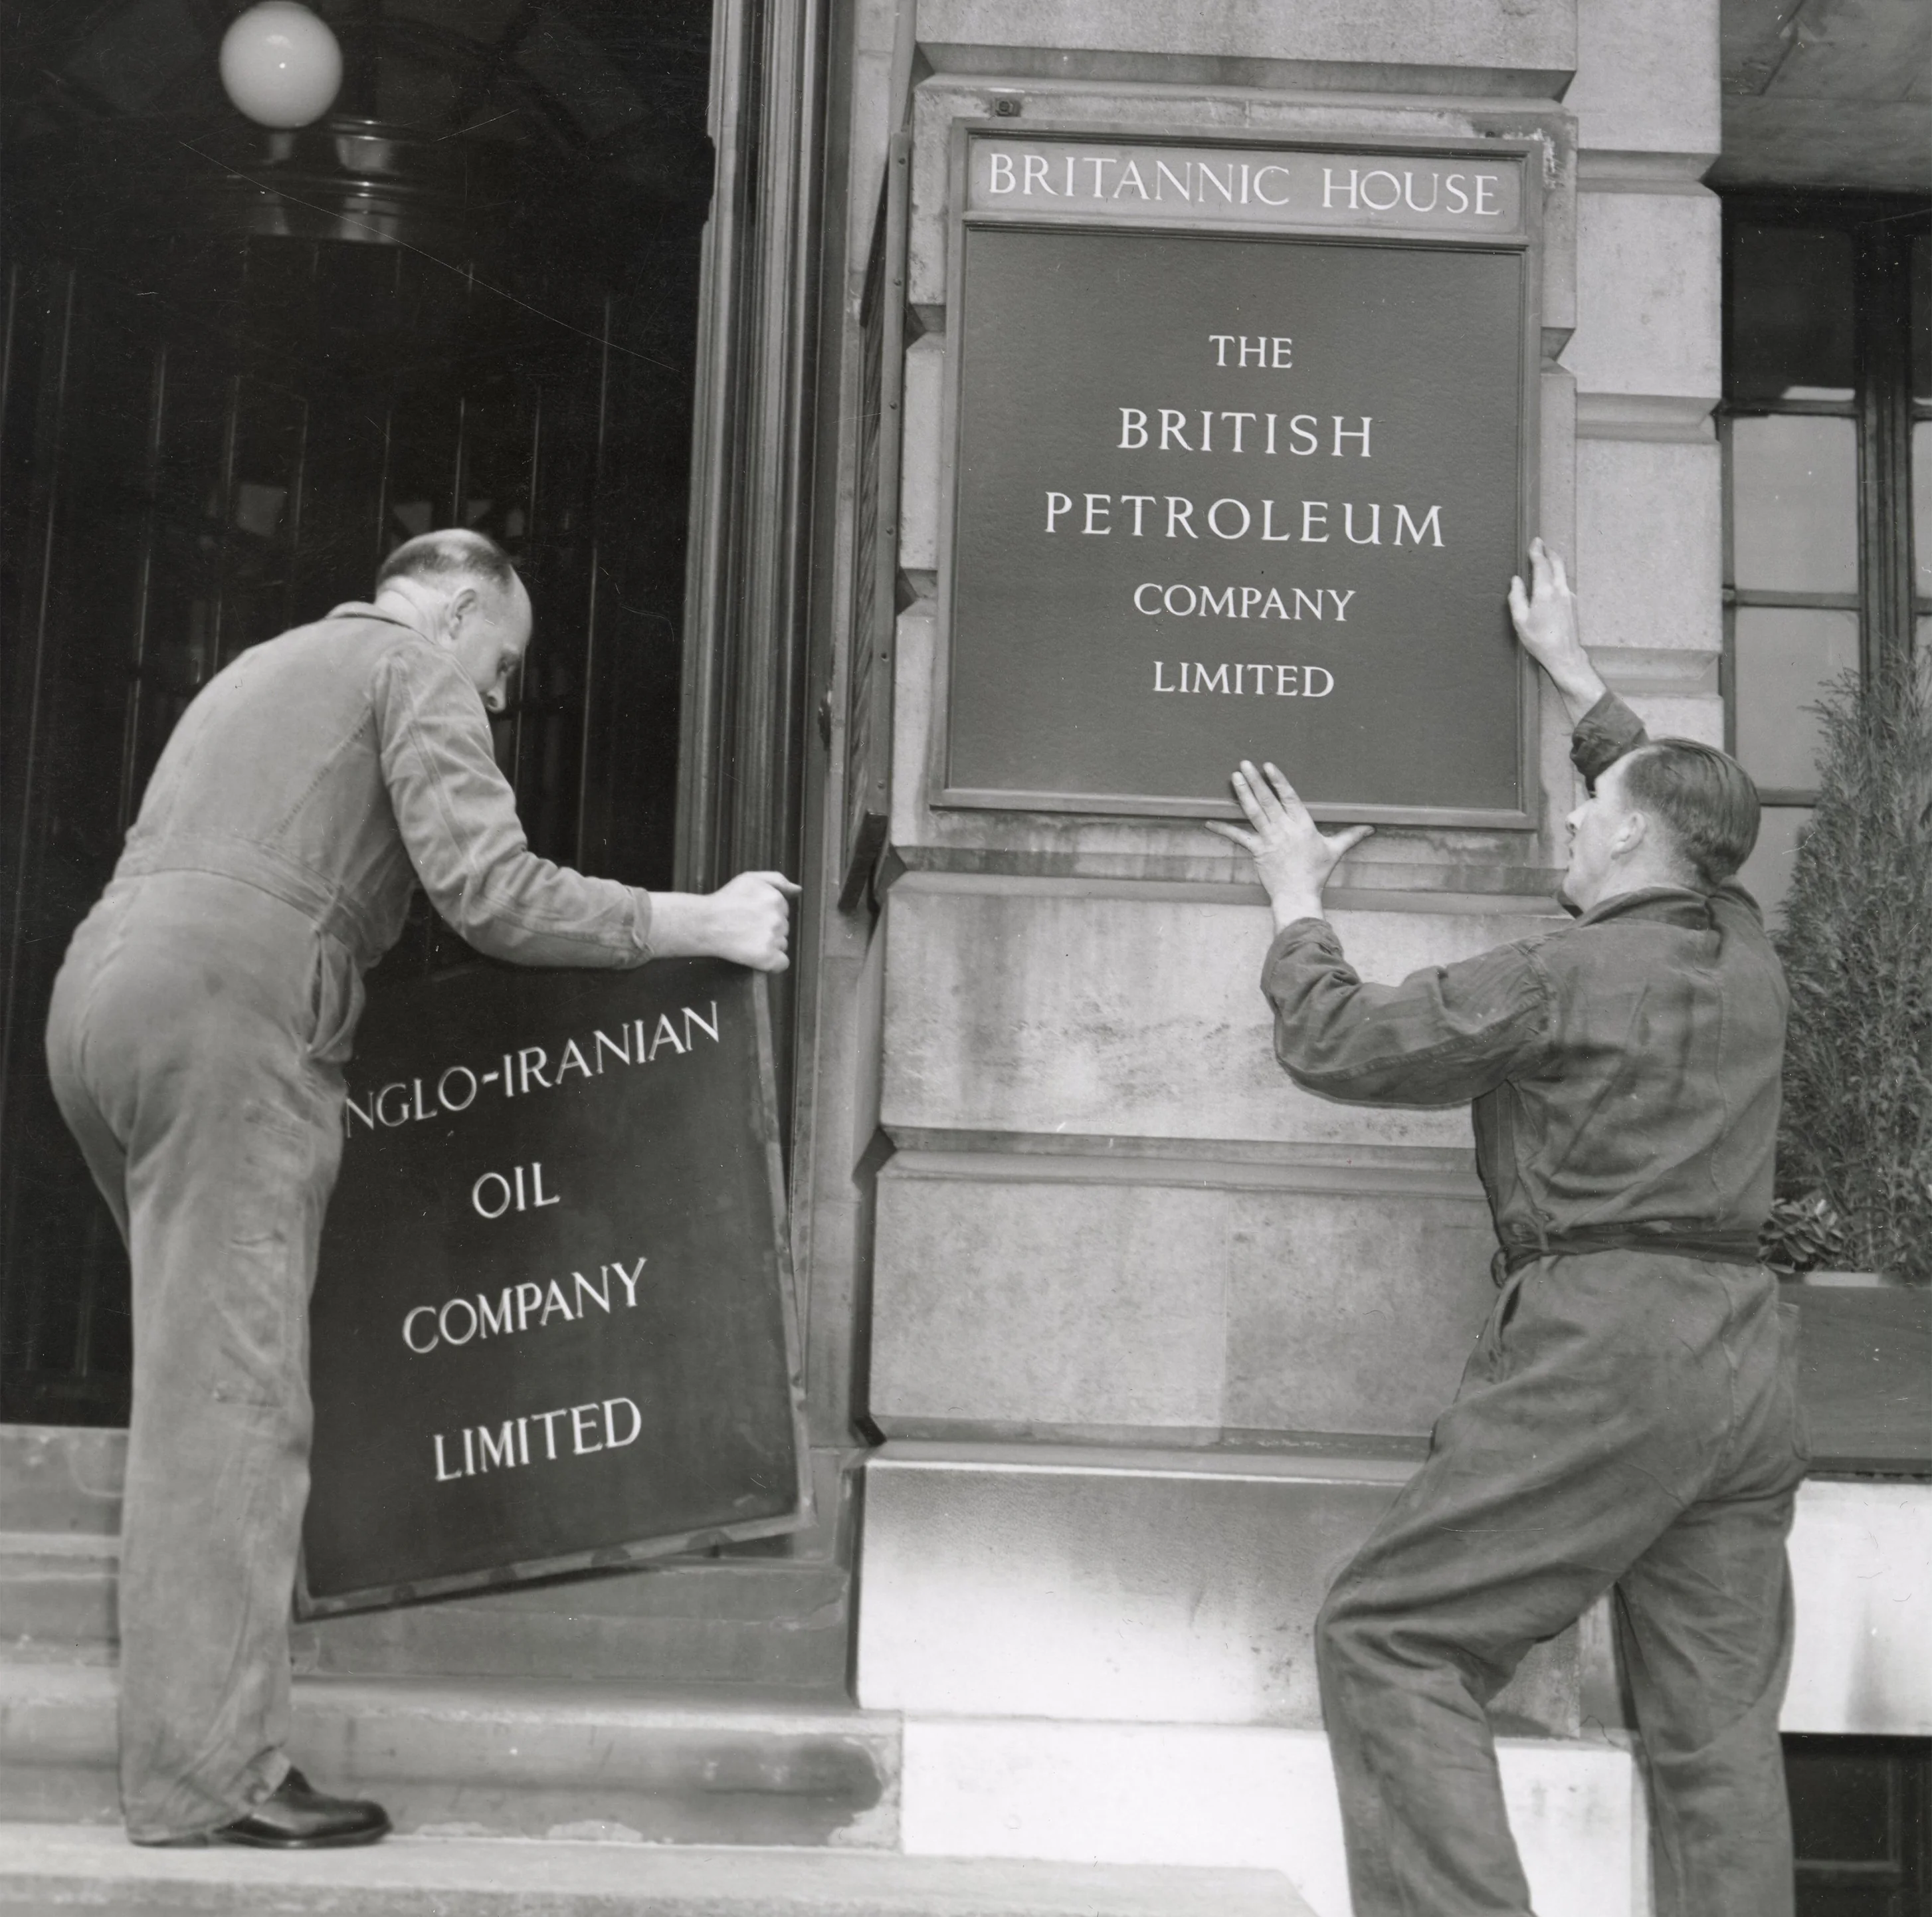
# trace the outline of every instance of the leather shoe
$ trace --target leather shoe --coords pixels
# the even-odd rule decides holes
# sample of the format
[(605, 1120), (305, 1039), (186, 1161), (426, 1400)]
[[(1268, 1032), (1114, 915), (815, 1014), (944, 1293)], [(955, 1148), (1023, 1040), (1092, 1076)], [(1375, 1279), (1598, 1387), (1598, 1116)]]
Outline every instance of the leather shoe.
[(283, 1850), (350, 1846), (374, 1843), (391, 1832), (391, 1820), (381, 1806), (370, 1801), (336, 1797), (315, 1790), (298, 1770), (291, 1768), (275, 1790), (242, 1816), (208, 1834), (210, 1843)]

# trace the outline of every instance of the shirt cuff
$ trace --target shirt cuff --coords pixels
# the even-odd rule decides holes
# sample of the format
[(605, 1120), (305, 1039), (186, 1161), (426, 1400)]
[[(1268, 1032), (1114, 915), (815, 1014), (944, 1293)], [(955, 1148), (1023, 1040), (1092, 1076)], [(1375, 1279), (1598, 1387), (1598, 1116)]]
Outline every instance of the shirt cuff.
[(641, 888), (632, 888), (632, 896), (634, 904), (632, 932), (640, 964), (649, 962), (653, 956), (650, 945), (653, 911), (650, 894)]

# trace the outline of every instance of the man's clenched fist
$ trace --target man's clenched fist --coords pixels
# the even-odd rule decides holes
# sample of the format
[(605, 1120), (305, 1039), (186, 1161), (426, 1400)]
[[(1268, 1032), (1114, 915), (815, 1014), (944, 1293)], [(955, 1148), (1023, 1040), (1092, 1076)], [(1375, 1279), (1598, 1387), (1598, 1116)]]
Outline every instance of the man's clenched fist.
[(800, 886), (777, 872), (749, 872), (739, 874), (704, 901), (712, 914), (710, 946), (712, 954), (764, 972), (780, 972), (788, 967), (789, 900), (800, 893)]
[(760, 871), (741, 873), (712, 894), (651, 893), (651, 953), (656, 957), (715, 956), (768, 973), (783, 970), (788, 966), (789, 901), (800, 892), (800, 887), (779, 872)]

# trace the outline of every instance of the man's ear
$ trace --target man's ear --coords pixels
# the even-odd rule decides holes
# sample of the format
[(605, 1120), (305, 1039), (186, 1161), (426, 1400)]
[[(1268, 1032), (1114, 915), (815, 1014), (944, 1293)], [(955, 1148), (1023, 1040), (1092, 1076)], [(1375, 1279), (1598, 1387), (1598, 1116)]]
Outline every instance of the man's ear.
[(464, 584), (446, 600), (444, 618), (448, 635), (452, 640), (458, 636), (464, 624), (476, 616), (482, 604), (481, 595), (472, 584)]
[(1647, 814), (1637, 809), (1626, 812), (1619, 824), (1612, 842), (1612, 852), (1618, 856), (1631, 856), (1646, 844), (1652, 835), (1652, 824)]

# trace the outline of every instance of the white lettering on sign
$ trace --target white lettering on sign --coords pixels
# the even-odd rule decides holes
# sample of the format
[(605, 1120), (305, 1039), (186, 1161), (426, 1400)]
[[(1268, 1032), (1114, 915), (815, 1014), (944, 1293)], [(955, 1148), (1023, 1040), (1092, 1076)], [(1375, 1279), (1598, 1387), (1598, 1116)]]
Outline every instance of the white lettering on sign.
[(1079, 140), (1022, 140), (988, 134), (973, 141), (968, 212), (1065, 212), (1190, 224), (1392, 226), (1514, 234), (1522, 230), (1523, 161), (1516, 154), (1354, 154), (1298, 148), (1225, 148)]
[[(1278, 446), (1280, 413), (1204, 409), (1192, 413), (1174, 408), (1118, 407), (1121, 432), (1112, 449), (1130, 452), (1256, 454), (1265, 457), (1316, 455), (1324, 451), (1322, 422), (1312, 413), (1294, 413), (1286, 420), (1287, 444)], [(1359, 424), (1351, 425), (1347, 416), (1330, 416), (1334, 435), (1326, 449), (1328, 456), (1370, 458), (1374, 421), (1371, 416), (1358, 416)], [(1247, 429), (1258, 424), (1262, 431), (1251, 435)], [(1061, 510), (1071, 511), (1072, 501), (1066, 500)], [(1158, 424), (1150, 423), (1150, 412), (1157, 417)], [(1223, 422), (1217, 437), (1216, 420)]]
[[(458, 1464), (454, 1442), (447, 1452), (444, 1433), (432, 1433), (434, 1478), (437, 1483), (623, 1448), (636, 1442), (642, 1431), (642, 1414), (634, 1400), (624, 1395), (506, 1418), (498, 1424), (464, 1427), (458, 1434), (462, 1457)], [(560, 1420), (567, 1420), (565, 1444), (560, 1446), (556, 1427)], [(532, 1448), (532, 1426), (538, 1427), (537, 1449)]]
[(1274, 618), (1298, 621), (1304, 616), (1324, 620), (1325, 603), (1338, 623), (1346, 622), (1347, 609), (1358, 589), (1340, 592), (1331, 587), (1286, 589), (1292, 599), (1283, 598), (1283, 588), (1232, 585), (1216, 587), (1183, 583), (1166, 584), (1149, 581), (1137, 586), (1131, 597), (1135, 610), (1148, 617), (1165, 614), (1177, 617)]
[(370, 1094), (345, 1100), (344, 1135), (353, 1136), (357, 1123), (371, 1132), (457, 1115), (470, 1109), (484, 1088), (496, 1088), (506, 1099), (556, 1090), (604, 1075), (608, 1066), (632, 1066), (656, 1063), (664, 1053), (678, 1058), (689, 1054), (702, 1040), (721, 1043), (721, 1020), (717, 1000), (712, 1000), (707, 1016), (690, 1005), (661, 1015), (648, 1030), (644, 1018), (627, 1019), (614, 1033), (602, 1030), (565, 1039), (560, 1049), (535, 1045), (502, 1054), (489, 1070), (479, 1072), (464, 1064), (452, 1065), (437, 1076), (390, 1082)]
[(1334, 691), (1334, 674), (1322, 667), (1266, 662), (1222, 662), (1212, 665), (1193, 661), (1154, 662), (1154, 692), (1164, 693), (1323, 698)]
[(1231, 347), (1238, 349), (1238, 357), (1232, 363), (1238, 369), (1292, 370), (1292, 338), (1289, 336), (1249, 336), (1214, 333), (1207, 337), (1215, 350), (1215, 364), (1225, 368), (1231, 364), (1227, 355)]
[(439, 1306), (424, 1304), (411, 1308), (401, 1319), (401, 1339), (411, 1353), (424, 1356), (442, 1346), (460, 1347), (476, 1339), (512, 1335), (548, 1328), (554, 1316), (568, 1324), (586, 1320), (593, 1305), (607, 1318), (614, 1312), (613, 1277), (622, 1287), (621, 1306), (634, 1310), (638, 1305), (637, 1288), (648, 1258), (640, 1254), (631, 1270), (620, 1260), (598, 1266), (596, 1280), (573, 1270), (570, 1290), (554, 1278), (545, 1286), (529, 1280), (504, 1287), (494, 1298), (487, 1294), (453, 1297)]
[(558, 1194), (544, 1192), (541, 1162), (532, 1162), (526, 1186), (525, 1167), (515, 1166), (509, 1176), (494, 1171), (484, 1173), (474, 1184), (470, 1193), (472, 1206), (480, 1216), (492, 1220), (503, 1216), (513, 1208), (518, 1212), (555, 1205), (561, 1201)]
[[(1108, 536), (1116, 528), (1103, 521), (1117, 510), (1132, 520), (1117, 529), (1128, 537), (1202, 538), (1195, 517), (1198, 506), (1205, 531), (1213, 537), (1226, 542), (1286, 543), (1298, 537), (1306, 543), (1327, 543), (1331, 537), (1331, 512), (1338, 509), (1327, 500), (1301, 500), (1297, 534), (1293, 506), (1270, 498), (1250, 502), (1229, 495), (1202, 504), (1190, 496), (1088, 494), (1083, 522), (1064, 527), (1060, 522), (1074, 510), (1070, 494), (1050, 490), (1046, 494), (1046, 532)], [(1342, 538), (1356, 545), (1443, 546), (1442, 506), (1413, 506), (1406, 502), (1340, 502)], [(1143, 508), (1165, 500), (1165, 510), (1150, 526)]]

